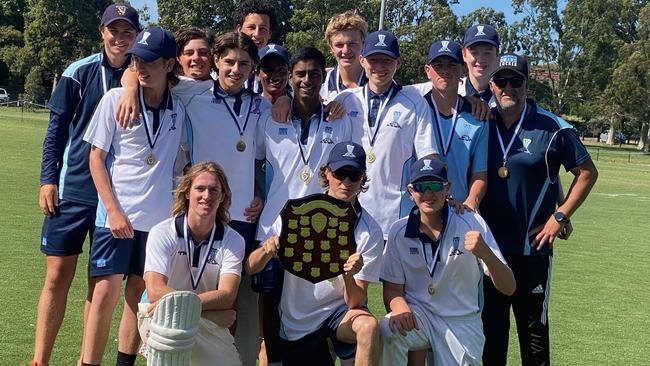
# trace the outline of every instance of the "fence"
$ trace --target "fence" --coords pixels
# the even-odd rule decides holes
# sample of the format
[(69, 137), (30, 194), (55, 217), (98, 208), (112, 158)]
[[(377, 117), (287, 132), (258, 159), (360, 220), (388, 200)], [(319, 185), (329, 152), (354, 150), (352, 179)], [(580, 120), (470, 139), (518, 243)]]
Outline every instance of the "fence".
[(623, 163), (646, 164), (650, 164), (650, 153), (628, 149), (624, 149), (593, 146), (587, 146), (587, 149), (594, 161), (615, 162)]

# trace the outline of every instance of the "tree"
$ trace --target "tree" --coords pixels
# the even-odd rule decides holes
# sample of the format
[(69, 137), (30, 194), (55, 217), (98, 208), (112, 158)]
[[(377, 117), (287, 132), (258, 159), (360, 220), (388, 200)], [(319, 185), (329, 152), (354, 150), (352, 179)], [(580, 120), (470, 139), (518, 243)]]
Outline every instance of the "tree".
[(43, 86), (43, 68), (40, 66), (34, 66), (30, 71), (26, 78), (25, 83), (25, 98), (29, 101), (35, 103), (43, 103), (48, 97), (47, 89)]
[(160, 26), (172, 32), (175, 32), (182, 28), (191, 26), (213, 30), (217, 34), (233, 29), (232, 15), (236, 5), (234, 1), (211, 0), (157, 0), (158, 5), (159, 21)]

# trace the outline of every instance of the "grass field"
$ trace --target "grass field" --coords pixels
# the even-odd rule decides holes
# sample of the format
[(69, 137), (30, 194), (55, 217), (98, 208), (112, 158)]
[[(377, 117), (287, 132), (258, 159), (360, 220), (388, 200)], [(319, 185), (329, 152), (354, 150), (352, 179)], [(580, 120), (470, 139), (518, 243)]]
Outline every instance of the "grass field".
[[(569, 242), (556, 242), (549, 318), (551, 323), (552, 363), (562, 365), (648, 365), (650, 317), (647, 305), (650, 301), (650, 263), (649, 259), (650, 226), (646, 217), (650, 203), (650, 156), (642, 155), (631, 149), (607, 148), (601, 144), (589, 147), (593, 156), (598, 148), (599, 181), (588, 200), (573, 218), (575, 230)], [(42, 216), (39, 212), (37, 202), (41, 146), (48, 116), (44, 113), (25, 113), (21, 116), (20, 110), (0, 107), (0, 185), (7, 195), (0, 203), (0, 288), (0, 365), (20, 365), (29, 362), (33, 347), (35, 309), (44, 276), (44, 257), (38, 249)], [(85, 264), (87, 257), (83, 255), (69, 299), (68, 311), (57, 341), (51, 365), (72, 365), (77, 357), (81, 335), (81, 310), (85, 293)], [(370, 307), (378, 315), (383, 315), (379, 287), (371, 288)], [(104, 365), (115, 364), (116, 329), (112, 331)], [(509, 364), (519, 365), (516, 337), (512, 336)], [(565, 175), (562, 182), (569, 183), (571, 178)], [(633, 153), (628, 164), (628, 150)]]

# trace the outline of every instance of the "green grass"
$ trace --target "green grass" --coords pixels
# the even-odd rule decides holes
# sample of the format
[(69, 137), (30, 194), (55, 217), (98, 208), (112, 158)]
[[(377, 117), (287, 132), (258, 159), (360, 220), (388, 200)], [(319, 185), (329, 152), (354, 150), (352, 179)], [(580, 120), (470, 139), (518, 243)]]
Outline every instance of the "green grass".
[[(575, 230), (570, 240), (556, 242), (552, 279), (550, 311), (552, 363), (562, 365), (647, 365), (647, 353), (650, 349), (647, 337), (650, 321), (647, 306), (650, 301), (650, 266), (647, 258), (650, 232), (646, 217), (650, 201), (650, 156), (635, 153), (631, 163), (627, 163), (627, 149), (599, 147), (599, 181), (588, 199), (573, 218)], [(44, 275), (44, 257), (39, 250), (39, 238), (42, 219), (37, 204), (41, 146), (48, 114), (26, 112), (22, 115), (17, 108), (0, 108), (0, 185), (6, 195), (0, 203), (0, 288), (2, 292), (0, 299), (0, 365), (20, 365), (30, 361), (33, 346), (35, 311)], [(80, 344), (82, 307), (85, 296), (85, 264), (88, 258), (84, 255), (80, 259), (77, 276), (70, 294), (67, 314), (55, 346), (51, 365), (70, 365), (75, 363)], [(370, 307), (379, 317), (384, 315), (379, 286), (372, 286), (370, 292)], [(104, 363), (113, 365), (115, 357), (117, 322), (115, 320)], [(517, 344), (513, 329), (511, 340), (509, 364), (519, 365)], [(571, 177), (565, 174), (563, 181), (566, 186), (570, 183)], [(589, 147), (593, 155), (595, 147)]]

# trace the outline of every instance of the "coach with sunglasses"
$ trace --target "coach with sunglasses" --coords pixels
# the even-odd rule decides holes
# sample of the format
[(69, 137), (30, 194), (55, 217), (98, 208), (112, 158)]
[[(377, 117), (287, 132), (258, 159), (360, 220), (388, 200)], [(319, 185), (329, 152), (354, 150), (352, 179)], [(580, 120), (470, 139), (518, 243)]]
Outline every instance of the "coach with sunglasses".
[[(507, 356), (510, 310), (512, 306), (516, 322), (523, 365), (546, 365), (550, 364), (548, 315), (549, 289), (554, 239), (562, 233), (574, 213), (585, 199), (596, 181), (598, 173), (589, 155), (572, 126), (557, 116), (541, 108), (531, 99), (527, 99), (528, 65), (526, 59), (515, 54), (506, 54), (500, 57), (498, 66), (491, 76), (490, 84), (496, 103), (490, 123), (488, 154), (488, 187), (480, 209), (516, 279), (517, 289), (511, 297), (500, 293), (490, 281), (484, 281), (484, 297), (483, 320), (486, 339), (482, 362), (487, 365), (506, 365)], [(560, 164), (575, 176), (565, 198), (558, 201)]]
[(440, 160), (425, 158), (417, 161), (411, 166), (410, 182), (407, 189), (416, 206), (408, 216), (397, 221), (391, 228), (384, 251), (381, 278), (383, 283), (384, 301), (390, 312), (380, 324), (383, 342), (382, 365), (406, 365), (408, 350), (433, 349), (433, 365), (479, 365), (484, 341), (480, 313), (480, 285), (484, 275), (489, 275), (488, 279), (502, 294), (512, 294), (515, 289), (515, 280), (488, 227), (478, 213), (467, 211), (463, 214), (457, 214), (448, 207), (446, 199), (451, 185), (448, 181), (446, 165)]

